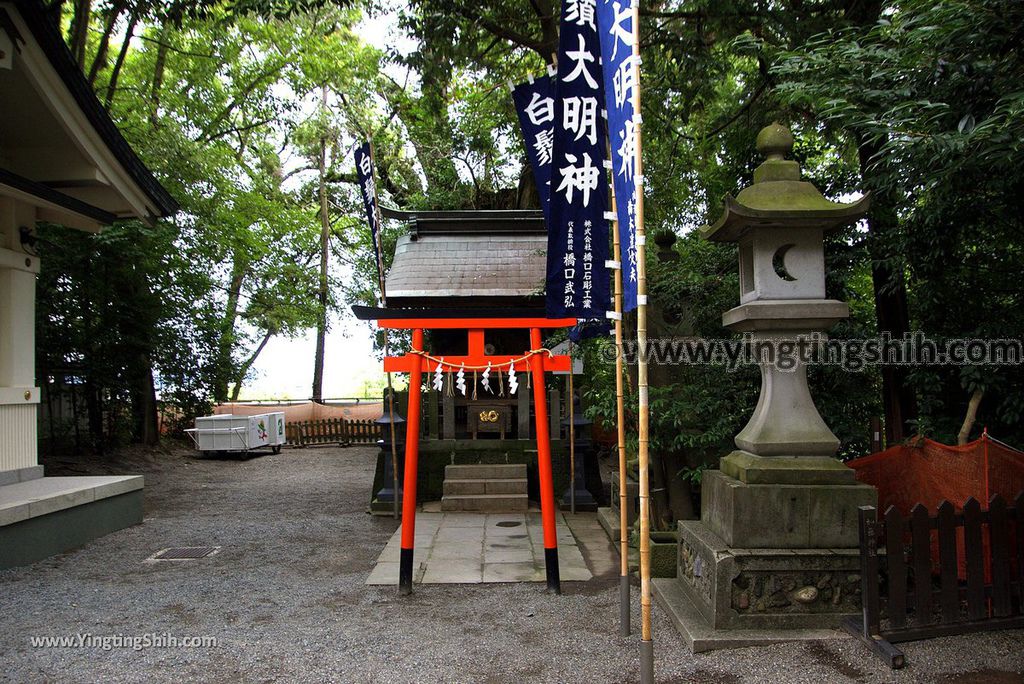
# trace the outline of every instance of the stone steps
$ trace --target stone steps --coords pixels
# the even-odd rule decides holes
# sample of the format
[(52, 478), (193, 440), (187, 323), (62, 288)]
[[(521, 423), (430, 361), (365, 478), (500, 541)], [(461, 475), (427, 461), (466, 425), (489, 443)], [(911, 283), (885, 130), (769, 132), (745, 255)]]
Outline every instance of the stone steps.
[(462, 511), (471, 512), (515, 512), (528, 510), (527, 480), (525, 464), (470, 464), (472, 465), (446, 465), (443, 487), (442, 510), (448, 512)]
[(526, 464), (468, 464), (466, 465), (446, 465), (445, 474), (446, 479), (493, 479), (526, 478)]
[(527, 483), (525, 478), (502, 478), (500, 479), (446, 479), (443, 483), (443, 495), (451, 495), (496, 494), (527, 494)]

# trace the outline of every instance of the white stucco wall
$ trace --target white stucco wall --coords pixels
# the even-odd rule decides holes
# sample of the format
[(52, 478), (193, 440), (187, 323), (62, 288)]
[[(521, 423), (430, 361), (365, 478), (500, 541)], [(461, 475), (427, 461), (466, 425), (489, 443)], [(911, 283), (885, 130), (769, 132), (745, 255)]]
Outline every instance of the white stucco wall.
[(33, 227), (36, 219), (34, 206), (7, 198), (0, 198), (0, 472), (37, 465), (36, 416), (40, 390), (35, 386), (35, 291), (39, 260), (22, 250), (18, 234), (19, 226)]

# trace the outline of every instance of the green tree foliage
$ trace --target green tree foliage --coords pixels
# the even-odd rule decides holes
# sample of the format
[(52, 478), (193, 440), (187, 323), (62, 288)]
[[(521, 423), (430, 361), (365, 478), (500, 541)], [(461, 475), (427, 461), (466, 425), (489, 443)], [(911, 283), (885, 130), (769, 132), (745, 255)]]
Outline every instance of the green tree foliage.
[[(506, 84), (543, 72), (557, 47), (558, 0), (413, 0), (397, 4), (400, 28), (415, 47), (381, 53), (362, 44), (355, 29), (361, 14), (343, 3), (251, 0), (159, 3), (105, 0), (64, 2), (65, 30), (84, 70), (124, 131), (185, 207), (180, 215), (151, 229), (128, 223), (94, 239), (55, 230), (39, 248), (60, 269), (44, 274), (42, 336), (54, 342), (48, 365), (87, 369), (100, 402), (125, 395), (136, 437), (145, 429), (139, 413), (151, 376), (163, 397), (190, 401), (229, 397), (268, 335), (289, 335), (322, 323), (326, 308), (377, 297), (377, 272), (351, 171), (350, 144), (372, 136), (384, 202), (410, 209), (537, 207), (538, 202)], [(1005, 0), (755, 2), (751, 0), (668, 0), (641, 4), (648, 233), (679, 236), (650, 255), (653, 333), (722, 338), (721, 313), (737, 303), (736, 249), (703, 241), (694, 230), (719, 215), (722, 198), (748, 184), (759, 160), (752, 144), (759, 128), (776, 119), (792, 127), (803, 174), (833, 200), (870, 189), (875, 199), (869, 220), (829, 237), (827, 295), (850, 302), (852, 314), (832, 335), (852, 338), (915, 328), (937, 337), (1023, 337), (1019, 298), (1022, 94), (1021, 3)], [(972, 436), (985, 424), (1005, 440), (1020, 441), (1021, 375), (1017, 368), (925, 367), (913, 369), (811, 370), (817, 406), (842, 441), (842, 457), (867, 453), (869, 418), (886, 414), (893, 439), (911, 429), (950, 442), (960, 430), (970, 398), (980, 399)], [(652, 392), (653, 472), (669, 493), (658, 503), (661, 522), (691, 514), (689, 486), (724, 453), (752, 410), (758, 391), (757, 370), (693, 366), (659, 369)], [(589, 411), (607, 421), (614, 413), (614, 377), (598, 356), (600, 341), (587, 344)], [(319, 301), (320, 184), (328, 190), (332, 298)], [(383, 254), (389, 258), (401, 226), (385, 225)], [(116, 300), (125, 316), (106, 310)]]
[[(888, 5), (874, 25), (834, 30), (818, 36), (798, 49), (777, 54), (772, 72), (779, 79), (778, 94), (794, 107), (812, 110), (837, 135), (866, 140), (876, 149), (864, 172), (863, 185), (892, 199), (899, 226), (888, 239), (886, 250), (907, 278), (913, 326), (935, 338), (1024, 338), (1024, 320), (1020, 316), (1022, 291), (1013, 275), (1021, 269), (1021, 193), (1024, 188), (1024, 89), (1024, 65), (1019, 48), (1024, 17), (1022, 4), (1006, 0), (925, 2), (913, 0)], [(947, 441), (954, 440), (961, 428), (970, 395), (983, 400), (973, 435), (985, 424), (997, 435), (1018, 443), (1023, 435), (1020, 430), (1022, 376), (1018, 367), (922, 367), (909, 375), (921, 405), (920, 432)]]
[[(347, 147), (376, 114), (366, 107), (341, 112), (329, 122), (309, 106), (310, 97), (326, 84), (359, 103), (368, 100), (377, 85), (379, 54), (362, 44), (352, 29), (362, 15), (332, 2), (177, 3), (156, 5), (110, 1), (65, 7), (73, 40), (75, 22), (87, 16), (97, 29), (82, 50), (82, 64), (128, 140), (182, 205), (181, 213), (152, 227), (127, 221), (96, 236), (84, 236), (56, 227), (43, 230), (39, 246), (46, 265), (40, 288), (40, 338), (48, 341), (40, 358), (42, 374), (60, 373), (82, 387), (92, 446), (100, 447), (112, 439), (156, 440), (157, 398), (175, 406), (175, 414), (186, 417), (237, 394), (257, 355), (272, 335), (294, 336), (317, 324), (324, 306), (318, 299), (319, 228), (316, 180), (306, 166), (309, 137), (330, 124), (332, 238), (344, 256), (363, 249), (355, 219), (356, 193)], [(132, 417), (131, 421), (112, 421), (118, 411)], [(339, 279), (330, 281), (328, 291), (340, 291)], [(330, 296), (325, 305), (333, 309), (338, 301)]]

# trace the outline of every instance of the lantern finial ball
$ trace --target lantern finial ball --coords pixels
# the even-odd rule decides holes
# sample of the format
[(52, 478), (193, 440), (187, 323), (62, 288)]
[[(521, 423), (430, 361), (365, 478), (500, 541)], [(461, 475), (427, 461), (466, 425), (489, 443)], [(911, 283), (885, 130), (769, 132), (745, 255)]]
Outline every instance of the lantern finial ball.
[(756, 141), (756, 147), (758, 151), (766, 156), (768, 160), (782, 160), (793, 150), (794, 140), (790, 130), (776, 121), (759, 131)]

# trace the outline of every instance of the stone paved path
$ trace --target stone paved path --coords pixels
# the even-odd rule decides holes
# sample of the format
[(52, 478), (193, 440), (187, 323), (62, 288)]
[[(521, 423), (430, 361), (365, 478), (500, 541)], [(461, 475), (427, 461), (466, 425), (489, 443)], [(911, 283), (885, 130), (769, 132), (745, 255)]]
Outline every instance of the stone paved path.
[[(422, 512), (416, 515), (416, 538), (414, 583), (437, 584), (524, 582), (541, 582), (545, 580), (544, 551), (540, 512), (494, 514)], [(587, 581), (593, 576), (581, 552), (577, 540), (559, 512), (556, 518), (560, 576), (562, 581)], [(366, 581), (370, 585), (397, 585), (401, 532), (401, 526), (391, 538)]]

